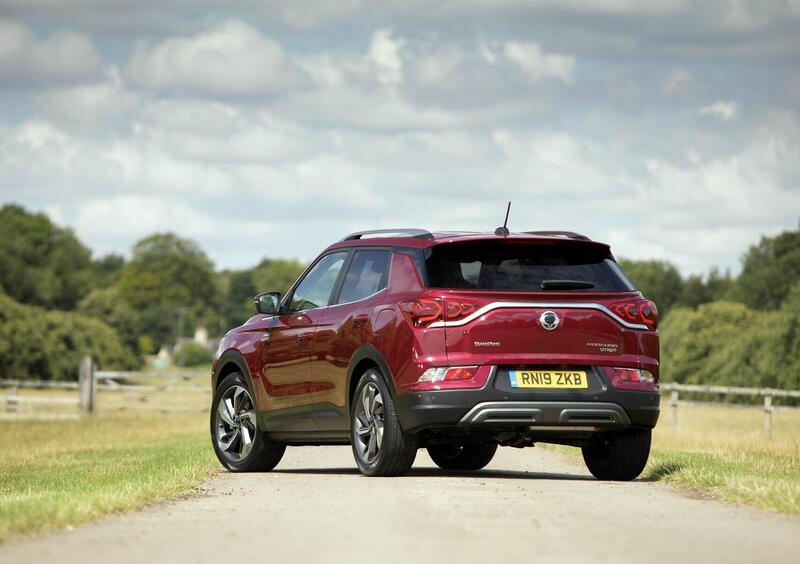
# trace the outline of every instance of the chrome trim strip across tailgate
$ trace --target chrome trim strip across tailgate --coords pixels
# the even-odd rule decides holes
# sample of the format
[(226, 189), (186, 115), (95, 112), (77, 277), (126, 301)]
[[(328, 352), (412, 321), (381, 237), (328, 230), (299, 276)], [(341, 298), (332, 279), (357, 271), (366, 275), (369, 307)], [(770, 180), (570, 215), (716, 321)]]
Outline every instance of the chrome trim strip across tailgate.
[(430, 328), (443, 327), (456, 327), (465, 325), (491, 311), (499, 309), (586, 309), (599, 311), (609, 316), (623, 326), (630, 329), (648, 330), (648, 325), (632, 323), (624, 320), (602, 304), (586, 302), (493, 302), (482, 307), (465, 318), (455, 321), (439, 321), (429, 325)]

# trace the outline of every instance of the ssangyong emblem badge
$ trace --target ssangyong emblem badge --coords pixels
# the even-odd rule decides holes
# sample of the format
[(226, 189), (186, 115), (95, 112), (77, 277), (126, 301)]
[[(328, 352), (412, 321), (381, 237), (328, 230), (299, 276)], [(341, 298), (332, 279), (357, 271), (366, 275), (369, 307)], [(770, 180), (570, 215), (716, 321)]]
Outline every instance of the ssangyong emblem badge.
[(552, 331), (556, 329), (560, 323), (560, 319), (556, 313), (552, 311), (547, 311), (542, 313), (539, 319), (540, 324), (544, 329), (548, 331)]

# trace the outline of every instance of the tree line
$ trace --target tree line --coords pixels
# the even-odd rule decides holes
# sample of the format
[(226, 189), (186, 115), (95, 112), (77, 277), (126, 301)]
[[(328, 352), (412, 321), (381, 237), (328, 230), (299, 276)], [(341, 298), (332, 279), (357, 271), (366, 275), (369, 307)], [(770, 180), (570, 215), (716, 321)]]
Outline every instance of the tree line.
[[(129, 369), (141, 367), (144, 357), (174, 344), (180, 337), (190, 337), (197, 326), (203, 324), (214, 337), (247, 320), (253, 314), (252, 297), (262, 290), (287, 290), (304, 268), (302, 261), (266, 258), (250, 269), (217, 271), (198, 244), (171, 233), (156, 233), (134, 244), (129, 259), (113, 254), (96, 258), (71, 230), (53, 224), (48, 217), (9, 203), (0, 209), (0, 360), (4, 368), (3, 377), (74, 379), (81, 354), (91, 354), (103, 369)], [(774, 237), (764, 237), (745, 254), (738, 277), (712, 269), (707, 274), (684, 276), (668, 261), (619, 261), (623, 268), (643, 294), (657, 303), (661, 319), (663, 381), (800, 389), (800, 231), (788, 231)]]
[[(93, 259), (90, 250), (78, 240), (72, 231), (54, 224), (43, 213), (32, 213), (17, 205), (9, 204), (0, 208), (0, 362), (4, 368), (2, 377), (63, 380), (77, 378), (78, 359), (84, 354), (91, 354), (103, 369), (133, 369), (141, 367), (145, 356), (156, 353), (163, 346), (171, 347), (180, 337), (191, 337), (196, 327), (203, 324), (212, 337), (244, 322), (254, 313), (252, 298), (262, 288), (286, 290), (305, 267), (297, 260), (264, 260), (251, 269), (215, 271), (210, 260), (196, 243), (171, 233), (156, 233), (133, 245), (130, 260), (115, 254)], [(190, 345), (184, 353), (184, 361), (202, 357)]]
[(664, 261), (620, 261), (623, 268), (642, 292), (657, 303), (661, 318), (661, 380), (695, 384), (713, 384), (747, 387), (768, 387), (800, 390), (800, 230), (784, 232), (774, 237), (764, 237), (749, 249), (742, 259), (742, 271), (736, 278), (713, 269), (707, 275), (682, 278), (674, 266)]

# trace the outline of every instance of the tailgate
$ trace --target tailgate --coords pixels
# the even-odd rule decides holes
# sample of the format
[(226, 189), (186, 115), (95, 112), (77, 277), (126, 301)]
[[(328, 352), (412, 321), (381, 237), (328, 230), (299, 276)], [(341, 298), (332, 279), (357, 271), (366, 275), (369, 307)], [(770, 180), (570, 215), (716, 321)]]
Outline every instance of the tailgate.
[[(630, 324), (618, 317), (601, 301), (580, 300), (576, 301), (555, 300), (538, 294), (535, 299), (482, 299), (476, 312), (462, 320), (444, 322), (448, 362), (454, 366), (466, 361), (474, 363), (476, 358), (482, 363), (523, 365), (530, 364), (575, 364), (582, 365), (607, 364), (612, 358), (619, 361), (636, 362), (639, 352), (638, 341), (632, 331), (638, 330), (625, 326)], [(445, 301), (469, 300), (468, 296), (450, 295)]]

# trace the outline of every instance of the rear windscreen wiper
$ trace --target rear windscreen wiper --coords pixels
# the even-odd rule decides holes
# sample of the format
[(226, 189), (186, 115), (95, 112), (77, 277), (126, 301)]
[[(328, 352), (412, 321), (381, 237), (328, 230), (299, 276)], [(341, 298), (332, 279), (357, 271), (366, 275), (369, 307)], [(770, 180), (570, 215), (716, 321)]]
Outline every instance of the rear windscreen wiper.
[(563, 289), (567, 290), (572, 289), (587, 289), (592, 288), (596, 285), (590, 282), (577, 280), (543, 280), (540, 285), (541, 290), (552, 289)]

